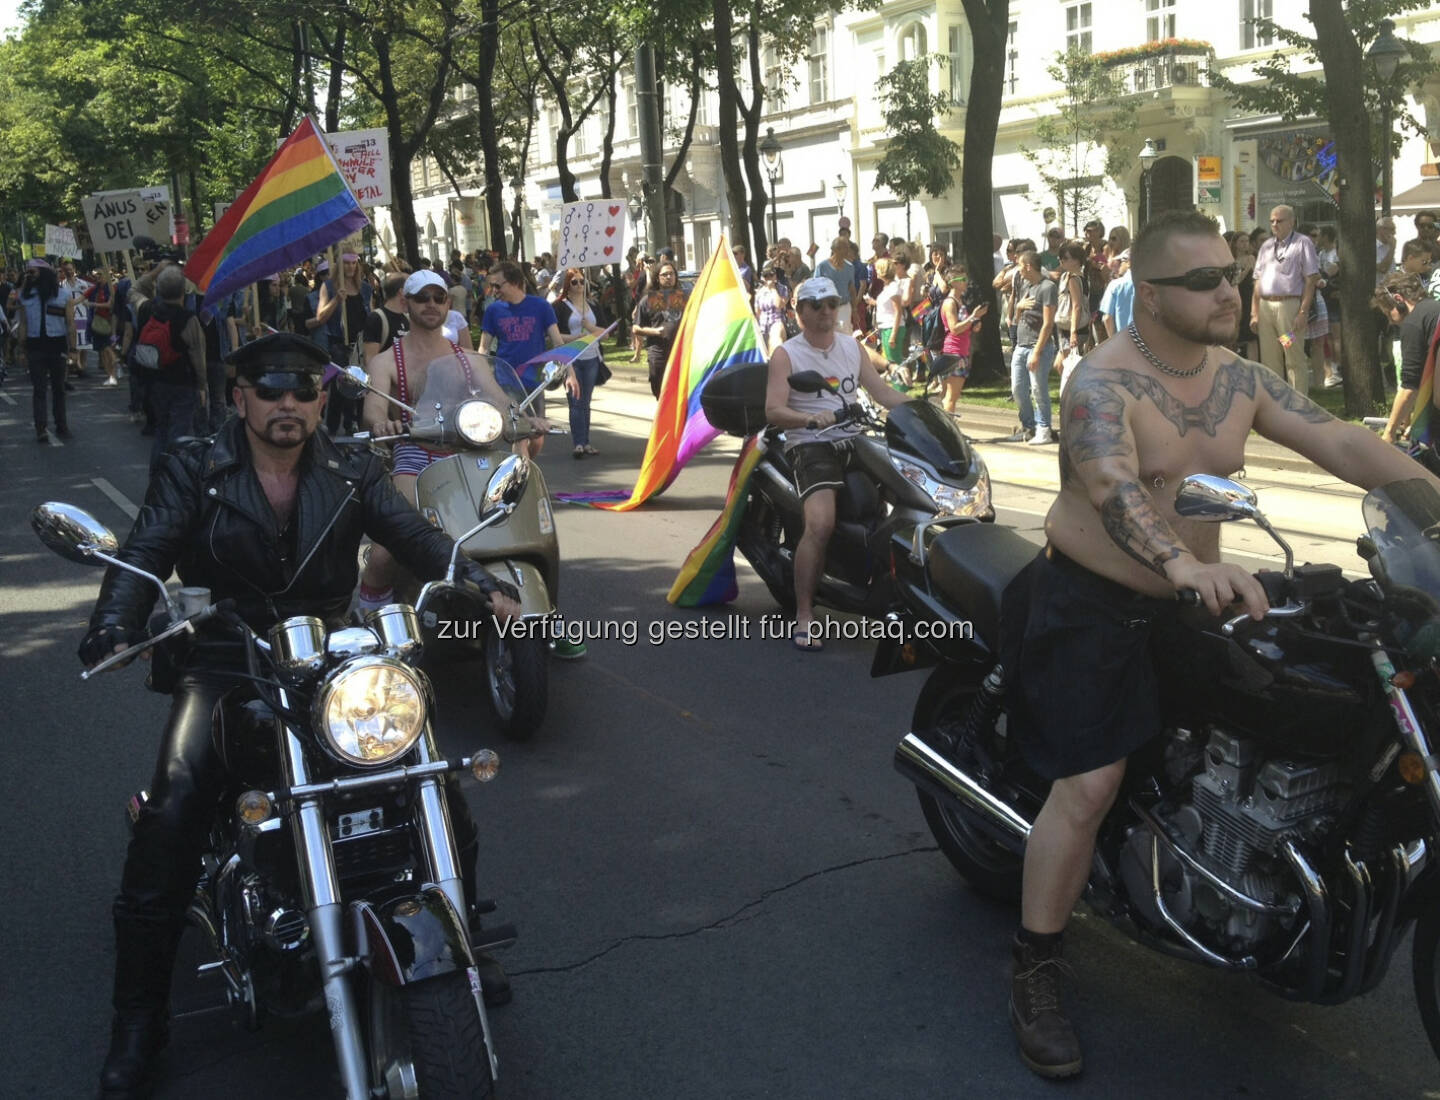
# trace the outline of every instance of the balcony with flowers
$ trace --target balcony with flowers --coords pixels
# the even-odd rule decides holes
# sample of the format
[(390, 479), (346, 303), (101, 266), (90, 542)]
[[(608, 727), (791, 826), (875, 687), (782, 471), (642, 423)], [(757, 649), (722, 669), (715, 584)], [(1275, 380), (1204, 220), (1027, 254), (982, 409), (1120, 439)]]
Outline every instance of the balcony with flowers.
[(1179, 87), (1208, 87), (1210, 67), (1215, 49), (1207, 42), (1191, 39), (1169, 38), (1111, 51), (1095, 53), (1093, 59), (1120, 71), (1127, 92), (1131, 94), (1147, 94)]

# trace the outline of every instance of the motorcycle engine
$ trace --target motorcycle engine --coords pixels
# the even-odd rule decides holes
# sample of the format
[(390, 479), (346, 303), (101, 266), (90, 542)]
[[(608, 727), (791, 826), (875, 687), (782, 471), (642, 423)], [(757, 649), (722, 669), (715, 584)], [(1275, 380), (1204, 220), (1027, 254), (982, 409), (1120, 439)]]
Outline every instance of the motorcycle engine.
[[(1283, 842), (1318, 837), (1332, 825), (1349, 792), (1339, 761), (1293, 761), (1280, 756), (1265, 756), (1259, 743), (1219, 729), (1211, 731), (1193, 772), (1189, 801), (1155, 813), (1168, 827), (1169, 836), (1204, 867), (1245, 896), (1273, 906), (1299, 897), (1299, 889), (1281, 851)], [(1280, 929), (1278, 919), (1237, 904), (1165, 851), (1161, 846), (1161, 893), (1168, 912), (1201, 941), (1227, 953), (1248, 954)], [(1160, 928), (1165, 924), (1154, 899), (1150, 829), (1142, 824), (1127, 836), (1121, 866), (1129, 897)], [(1184, 758), (1171, 747), (1166, 759)]]

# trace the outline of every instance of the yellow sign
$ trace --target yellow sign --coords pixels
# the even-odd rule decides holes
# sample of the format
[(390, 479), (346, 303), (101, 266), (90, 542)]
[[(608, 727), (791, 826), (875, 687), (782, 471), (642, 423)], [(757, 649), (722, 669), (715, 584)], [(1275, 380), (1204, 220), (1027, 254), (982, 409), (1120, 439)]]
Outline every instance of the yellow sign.
[(1197, 156), (1196, 162), (1197, 201), (1202, 204), (1217, 204), (1221, 202), (1222, 182), (1222, 158), (1218, 156)]

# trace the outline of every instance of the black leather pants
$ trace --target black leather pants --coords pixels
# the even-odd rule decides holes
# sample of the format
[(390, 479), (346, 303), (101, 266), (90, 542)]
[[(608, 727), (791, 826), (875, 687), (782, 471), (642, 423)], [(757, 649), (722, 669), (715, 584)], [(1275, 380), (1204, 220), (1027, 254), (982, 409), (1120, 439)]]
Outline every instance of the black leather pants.
[[(126, 857), (120, 892), (113, 905), (117, 958), (113, 1003), (116, 1013), (128, 1017), (158, 1014), (166, 1008), (178, 940), (201, 870), (201, 858), (226, 779), (212, 740), (213, 713), (226, 692), (237, 684), (234, 678), (193, 671), (181, 675), (172, 693), (172, 706), (161, 744), (148, 802), (135, 826)], [(475, 860), (478, 850), (477, 829), (454, 780), (446, 788), (454, 836), (459, 849), (467, 901), (475, 902)]]

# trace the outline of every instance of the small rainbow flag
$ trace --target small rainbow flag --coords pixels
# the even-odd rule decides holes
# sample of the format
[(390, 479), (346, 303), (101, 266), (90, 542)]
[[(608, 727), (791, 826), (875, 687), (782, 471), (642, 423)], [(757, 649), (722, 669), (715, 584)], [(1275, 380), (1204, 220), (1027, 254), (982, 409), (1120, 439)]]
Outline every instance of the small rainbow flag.
[(330, 148), (313, 119), (306, 117), (257, 177), (206, 236), (185, 265), (186, 276), (205, 293), (204, 304), (214, 302), (285, 267), (296, 264), (357, 231), (369, 221), (342, 174)]
[(1434, 377), (1440, 353), (1440, 327), (1438, 327), (1430, 343), (1415, 401), (1414, 413), (1407, 437), (1412, 446), (1424, 444), (1434, 447), (1440, 440), (1440, 433), (1437, 433)]
[(600, 333), (587, 333), (563, 345), (541, 352), (523, 363), (513, 366), (517, 373), (522, 373), (525, 368), (533, 364), (555, 362), (563, 365), (571, 363), (588, 347), (607, 336), (618, 324), (617, 320)]
[(763, 433), (747, 439), (732, 471), (724, 508), (704, 537), (688, 555), (667, 596), (668, 602), (681, 607), (694, 607), (730, 603), (739, 594), (733, 555), (736, 535), (743, 515), (750, 479), (766, 449)]
[(617, 511), (630, 511), (667, 488), (690, 458), (719, 434), (704, 415), (699, 398), (708, 377), (733, 364), (764, 362), (758, 327), (731, 251), (722, 235), (696, 283), (685, 308), (667, 364), (651, 434), (636, 484), (627, 499), (615, 499), (616, 493), (557, 494), (555, 499)]

